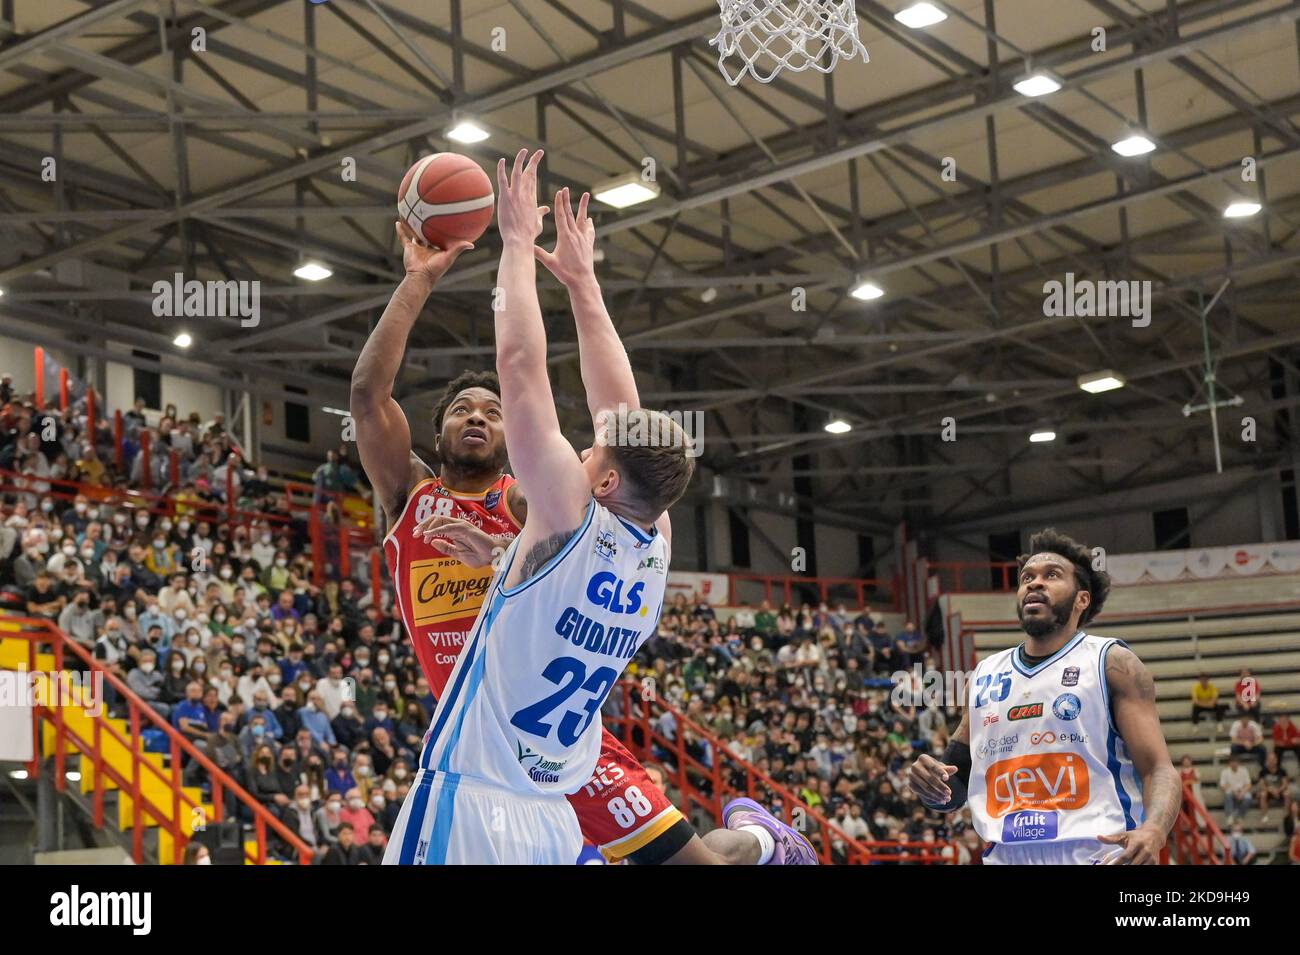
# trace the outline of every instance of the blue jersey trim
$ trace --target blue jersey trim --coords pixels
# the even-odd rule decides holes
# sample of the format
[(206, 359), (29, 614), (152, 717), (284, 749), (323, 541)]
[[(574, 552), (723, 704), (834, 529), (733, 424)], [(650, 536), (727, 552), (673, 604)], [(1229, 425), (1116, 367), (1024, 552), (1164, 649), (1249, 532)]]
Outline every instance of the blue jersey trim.
[(1106, 746), (1107, 752), (1107, 767), (1111, 773), (1117, 795), (1124, 815), (1126, 830), (1136, 829), (1137, 825), (1131, 813), (1132, 801), (1123, 784), (1121, 776), (1122, 768), (1118, 757), (1117, 744), (1119, 736), (1112, 728), (1108, 733)]
[(445, 702), (446, 706), (441, 708), (420, 757), (420, 768), (427, 770), (432, 770), (431, 760), (442, 731), (452, 711), (455, 707), (471, 666), (478, 644), (481, 628), (477, 627), (468, 647), (462, 651), (462, 656), (469, 657), (459, 662), (456, 678), (449, 693), (438, 704)]
[(448, 773), (443, 778), (436, 808), (430, 843), (429, 853), (425, 864), (436, 865), (445, 865), (449, 847), (455, 808), (455, 799), (460, 779), (460, 774)]
[(452, 733), (439, 761), (439, 771), (448, 772), (450, 768), (450, 761), (461, 736), (465, 719), (482, 683), (487, 652), (487, 642), (491, 626), (500, 611), (504, 598), (498, 593), (484, 618), (484, 623), (480, 632), (483, 639), (483, 645), (471, 663), (471, 670), (464, 702), (460, 707)]
[(657, 526), (654, 527), (649, 535), (634, 524), (617, 515), (614, 515), (619, 521), (634, 537), (639, 542), (643, 544), (652, 542), (658, 534)]
[(410, 812), (406, 820), (407, 826), (398, 861), (398, 865), (410, 865), (414, 862), (415, 854), (426, 813), (433, 775), (428, 774), (421, 776), (415, 793), (407, 795), (411, 800)]
[(1061, 659), (1083, 640), (1088, 635), (1081, 629), (1070, 641), (1049, 657), (1030, 669), (1023, 667), (1019, 660), (1022, 644), (1011, 650), (1011, 662), (1016, 671), (1024, 676), (1034, 676)]
[(539, 572), (512, 588), (504, 588), (504, 582), (508, 576), (516, 554), (512, 554), (510, 560), (501, 577), (502, 585), (499, 592), (502, 597), (513, 597), (539, 581), (553, 571), (560, 563), (577, 545), (591, 524), (595, 513), (596, 503), (594, 497), (590, 502), (583, 522), (566, 543), (561, 550), (548, 561)]

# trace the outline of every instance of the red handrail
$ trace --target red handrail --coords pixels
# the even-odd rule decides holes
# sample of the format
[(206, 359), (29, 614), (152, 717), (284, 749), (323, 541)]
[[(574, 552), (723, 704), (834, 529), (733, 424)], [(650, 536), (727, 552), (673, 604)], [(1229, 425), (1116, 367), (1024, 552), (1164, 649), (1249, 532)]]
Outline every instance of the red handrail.
[(1183, 801), (1173, 827), (1174, 842), (1179, 864), (1190, 865), (1234, 865), (1230, 843), (1207, 808), (1196, 797), (1191, 783), (1183, 782)]
[[(65, 650), (71, 650), (89, 669), (112, 686), (128, 703), (130, 732), (129, 739), (103, 718), (95, 717), (93, 739), (87, 742), (66, 728), (60, 703), (33, 707), (34, 758), (27, 768), (32, 778), (39, 778), (41, 762), (40, 720), (50, 720), (55, 726), (55, 786), (61, 793), (66, 787), (66, 743), (92, 760), (95, 770), (95, 791), (93, 801), (96, 827), (103, 827), (103, 780), (110, 777), (122, 791), (131, 793), (134, 809), (133, 858), (137, 864), (143, 863), (143, 818), (146, 811), (173, 837), (174, 862), (180, 863), (186, 837), (179, 824), (181, 803), (191, 811), (200, 806), (181, 790), (181, 752), (185, 753), (207, 771), (212, 784), (212, 800), (216, 822), (221, 822), (225, 812), (224, 792), (228, 791), (253, 812), (258, 851), (250, 858), (258, 864), (265, 864), (268, 825), (297, 853), (301, 865), (309, 864), (315, 852), (300, 838), (141, 699), (131, 689), (86, 650), (47, 620), (10, 616), (4, 619), (24, 628), (3, 638), (28, 640), (28, 671), (37, 671), (37, 644), (52, 643), (57, 675), (64, 671)], [(170, 776), (159, 767), (143, 758), (142, 717), (167, 734), (170, 742)], [(170, 818), (141, 794), (141, 773), (147, 769), (171, 789), (172, 803)], [(123, 745), (132, 756), (132, 768), (129, 780), (103, 761), (101, 745), (105, 731)]]
[[(721, 826), (724, 796), (744, 795), (765, 803), (763, 790), (780, 801), (783, 820), (804, 832), (815, 831), (819, 837), (814, 844), (823, 863), (834, 863), (832, 842), (842, 843), (849, 864), (866, 864), (903, 861), (936, 864), (957, 863), (957, 853), (946, 859), (941, 853), (950, 843), (860, 841), (849, 836), (831, 820), (760, 770), (736, 756), (725, 742), (687, 717), (673, 706), (657, 698), (648, 700), (641, 697), (632, 681), (620, 681), (623, 706), (621, 716), (605, 716), (606, 723), (615, 725), (611, 730), (633, 752), (650, 753), (652, 742), (673, 753), (676, 761), (675, 782), (685, 801), (682, 811), (688, 815), (693, 805), (704, 809)], [(712, 766), (707, 766), (686, 752), (683, 730), (688, 730), (709, 744), (713, 753)], [(675, 739), (670, 739), (653, 727), (650, 712), (655, 707), (673, 714), (679, 728)], [(725, 757), (731, 771), (738, 771), (745, 776), (745, 788), (737, 790), (721, 767)], [(706, 795), (692, 782), (691, 771), (710, 780), (713, 795)], [(909, 853), (905, 858), (894, 853), (905, 848)], [(641, 742), (636, 741), (634, 730), (641, 733)], [(797, 820), (796, 812), (802, 813), (803, 820)]]

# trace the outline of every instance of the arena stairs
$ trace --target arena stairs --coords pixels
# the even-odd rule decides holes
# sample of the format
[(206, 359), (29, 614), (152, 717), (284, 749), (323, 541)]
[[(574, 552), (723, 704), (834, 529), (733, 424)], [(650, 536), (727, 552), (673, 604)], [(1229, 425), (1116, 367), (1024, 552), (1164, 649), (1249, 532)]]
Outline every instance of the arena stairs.
[[(50, 773), (65, 802), (88, 820), (97, 845), (117, 844), (138, 863), (174, 864), (193, 835), (217, 817), (206, 787), (180, 785), (181, 771), (176, 759), (183, 745), (178, 734), (168, 726), (168, 752), (146, 752), (143, 734), (133, 745), (130, 720), (110, 716), (78, 682), (71, 682), (56, 716), (55, 708), (39, 705), (35, 708), (39, 723), (36, 764), (28, 764), (27, 778)], [(61, 641), (64, 662), (73, 657), (70, 638), (53, 626), (20, 618), (0, 617), (0, 670), (31, 670), (31, 641), (39, 642), (35, 663), (36, 678), (48, 701), (55, 697), (49, 676), (60, 671), (51, 647)], [(265, 812), (227, 776), (222, 780), (252, 812), (257, 826), (242, 829), (244, 864), (281, 864), (280, 860), (260, 851), (256, 833), (281, 828), (265, 817)], [(147, 706), (122, 685), (118, 691), (143, 713)], [(142, 729), (155, 727), (143, 714), (138, 722)], [(138, 771), (139, 797), (133, 792)], [(98, 768), (94, 754), (98, 745)]]
[[(1283, 712), (1300, 721), (1300, 575), (1272, 575), (1263, 577), (1151, 583), (1114, 587), (1101, 617), (1088, 630), (1096, 635), (1124, 639), (1147, 665), (1156, 680), (1157, 707), (1175, 768), (1187, 754), (1200, 771), (1203, 800), (1221, 829), (1227, 830), (1218, 780), (1230, 751), (1227, 732), (1235, 716), (1234, 689), (1244, 667), (1260, 680), (1264, 734), (1268, 743), (1273, 720)], [(962, 630), (973, 633), (976, 660), (1023, 641), (1023, 635), (1014, 618), (1014, 595), (1007, 593), (949, 594), (950, 610), (961, 614)], [(1281, 827), (1282, 806), (1270, 807), (1270, 822), (1264, 823), (1257, 807), (1244, 816), (1245, 831), (1258, 851), (1257, 865), (1286, 860), (1286, 840)], [(1190, 693), (1201, 672), (1208, 674), (1229, 709), (1221, 729), (1208, 717), (1192, 726)], [(1242, 762), (1257, 780), (1258, 767), (1254, 759)], [(1283, 767), (1296, 779), (1294, 760), (1288, 759)]]

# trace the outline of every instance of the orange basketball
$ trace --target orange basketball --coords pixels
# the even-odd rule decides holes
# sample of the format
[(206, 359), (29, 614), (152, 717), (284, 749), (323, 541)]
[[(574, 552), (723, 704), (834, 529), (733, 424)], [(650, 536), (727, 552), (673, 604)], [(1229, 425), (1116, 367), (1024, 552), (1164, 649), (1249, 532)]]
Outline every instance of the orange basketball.
[(437, 153), (419, 159), (403, 177), (398, 198), (399, 215), (417, 235), (434, 246), (445, 249), (453, 242), (460, 240), (474, 242), (485, 232), (493, 217), (494, 193), (490, 178), (472, 158), (453, 153)]

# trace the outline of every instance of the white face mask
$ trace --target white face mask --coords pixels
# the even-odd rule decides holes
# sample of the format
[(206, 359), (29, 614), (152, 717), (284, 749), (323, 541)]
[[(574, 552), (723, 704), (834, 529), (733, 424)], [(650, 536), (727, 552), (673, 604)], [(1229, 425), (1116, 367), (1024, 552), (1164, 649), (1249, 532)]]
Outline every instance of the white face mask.
[(311, 803), (311, 799), (303, 797), (296, 800), (297, 804), (301, 809), (305, 810), (310, 808)]
[(211, 865), (212, 861), (210, 855), (205, 855), (198, 860), (196, 864), (199, 865)]
[(165, 539), (161, 538), (155, 538), (153, 541), (154, 548), (158, 549), (162, 549), (165, 547), (166, 543)]
[(136, 518), (136, 523), (138, 527), (143, 528), (147, 527), (149, 523), (149, 518), (147, 515), (143, 515)]
[(364, 807), (364, 803), (362, 799), (358, 798), (354, 798), (349, 801), (351, 808), (358, 811)]
[(61, 552), (68, 558), (75, 557), (77, 552), (75, 545), (66, 545), (61, 548)]
[(287, 566), (288, 561), (284, 558), (279, 558), (275, 560), (275, 565), (279, 568), (283, 568)]
[(161, 529), (165, 532), (171, 531), (173, 524), (169, 519), (163, 519), (160, 523)]
[(153, 672), (155, 668), (155, 664), (152, 662), (143, 662), (140, 667), (143, 672), (147, 674)]
[(229, 568), (224, 568), (220, 570), (219, 575), (223, 580), (229, 580), (232, 576), (232, 570)]
[(85, 515), (88, 506), (84, 503), (75, 503), (74, 508), (75, 512), (79, 515)]

